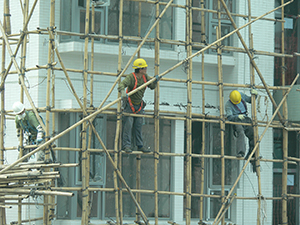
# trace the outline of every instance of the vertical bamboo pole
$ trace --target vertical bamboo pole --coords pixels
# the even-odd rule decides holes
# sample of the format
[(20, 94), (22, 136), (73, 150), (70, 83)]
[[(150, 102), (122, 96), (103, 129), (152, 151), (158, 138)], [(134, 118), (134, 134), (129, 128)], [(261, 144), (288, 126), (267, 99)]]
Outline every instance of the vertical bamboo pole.
[[(205, 162), (205, 158), (203, 157), (199, 160), (201, 160), (201, 165), (200, 170), (201, 168), (200, 187), (200, 194), (204, 194), (204, 182)], [(201, 41), (202, 43), (206, 43), (205, 29), (205, 12), (201, 10)], [(206, 134), (205, 136), (206, 128), (205, 130), (206, 123), (202, 121), (202, 141), (201, 154), (204, 155), (205, 153), (205, 147), (206, 141), (205, 143)], [(199, 224), (203, 224), (203, 215), (204, 203), (204, 199), (201, 195), (199, 203), (200, 204), (199, 209), (200, 210), (199, 215)], [(201, 54), (201, 75), (201, 80), (203, 81), (205, 80), (204, 69), (204, 65), (205, 55), (203, 51)], [(205, 86), (203, 83), (202, 88), (202, 113), (205, 114)], [(201, 8), (204, 9), (204, 0), (201, 0)]]
[[(48, 55), (48, 59), (47, 78), (46, 99), (46, 128), (45, 132), (46, 136), (46, 141), (50, 140), (49, 139), (50, 133), (50, 125), (49, 127), (50, 121), (50, 112), (51, 106), (50, 102), (51, 90), (51, 77), (52, 69), (50, 65), (52, 64), (53, 48), (54, 47), (53, 42), (55, 40), (52, 40), (50, 35), (49, 34)], [(48, 203), (49, 203), (50, 196), (46, 195), (44, 197), (44, 215), (43, 220), (45, 225), (47, 225), (52, 222), (50, 222), (50, 215), (49, 211), (50, 207)], [(51, 0), (50, 5), (50, 32), (54, 32), (53, 31), (55, 24), (55, 0)], [(49, 148), (45, 148), (45, 159), (46, 161), (50, 159), (49, 150)], [(51, 170), (47, 167), (44, 171), (48, 172)], [(45, 183), (45, 187), (47, 188), (49, 184)]]
[[(223, 88), (222, 59), (222, 51), (220, 47), (221, 47), (222, 43), (220, 42), (219, 41), (217, 50), (218, 58), (218, 80), (219, 94), (220, 114), (220, 131), (221, 153), (220, 151), (221, 159), (221, 190), (222, 202), (224, 205), (225, 201), (225, 157), (224, 159), (225, 152), (224, 148), (225, 144), (225, 139), (224, 141), (225, 133), (225, 125), (224, 104)], [(221, 16), (220, 11), (221, 13), (220, 1), (218, 1), (218, 25), (216, 28), (216, 35), (217, 39), (221, 38)], [(225, 221), (225, 220), (224, 216), (221, 220), (221, 224), (223, 225)]]
[[(142, 7), (142, 3), (140, 2), (138, 2), (138, 10), (139, 8), (138, 13), (138, 36), (141, 37), (141, 21)], [(140, 49), (137, 53), (137, 58), (140, 58)], [(141, 42), (137, 42), (138, 47), (140, 43)]]
[[(186, 124), (186, 144), (187, 142), (186, 149), (186, 204), (186, 225), (190, 225), (191, 217), (191, 191), (192, 179), (191, 175), (192, 159), (191, 155), (192, 151), (192, 95), (192, 59), (187, 60), (187, 101)], [(192, 40), (192, 0), (186, 0), (186, 15), (187, 15), (186, 19), (187, 23), (186, 28), (187, 33), (186, 37), (187, 45), (187, 55), (188, 57), (192, 55), (192, 44), (191, 46)]]
[[(122, 159), (122, 153), (123, 152), (119, 151), (121, 145), (122, 145), (120, 140), (122, 128), (122, 118), (121, 111), (122, 103), (123, 102), (119, 101), (117, 107), (117, 118), (116, 133), (114, 147), (115, 152), (114, 155), (114, 161), (117, 166), (119, 161), (119, 166), (121, 172), (122, 161), (118, 159)], [(122, 203), (123, 203), (122, 198), (122, 185), (121, 180), (119, 184), (120, 190), (118, 187), (118, 177), (116, 171), (114, 171), (113, 178), (114, 178), (115, 200), (115, 207), (116, 221), (117, 225), (119, 224), (123, 224), (123, 213), (122, 208), (123, 210)], [(122, 59), (123, 37), (123, 7), (124, 1), (120, 0), (119, 7), (119, 42), (118, 63), (118, 73), (120, 73), (122, 69)], [(118, 91), (118, 97), (122, 96), (121, 95)], [(121, 81), (122, 80), (119, 80), (119, 85)]]
[(5, 25), (4, 25), (6, 29), (6, 32), (8, 35), (11, 34), (11, 29), (10, 12), (9, 0), (4, 0), (4, 20), (3, 20)]
[[(89, 206), (89, 189), (88, 191), (89, 183), (89, 166), (90, 160), (89, 153), (87, 150), (87, 133), (86, 135), (87, 127), (87, 123), (83, 123), (82, 126), (81, 142), (82, 148), (82, 203), (82, 214), (81, 225), (85, 225), (89, 223), (89, 217), (90, 213)], [(87, 84), (87, 79), (88, 73), (87, 75), (88, 67), (88, 46), (89, 38), (88, 36), (89, 32), (90, 10), (90, 0), (86, 0), (86, 5), (85, 36), (86, 34), (85, 38), (84, 61), (84, 71), (83, 75), (84, 83)], [(86, 110), (87, 104), (87, 92), (86, 85), (84, 85), (83, 92), (83, 109)]]
[[(21, 75), (20, 73), (19, 78), (20, 79), (21, 78), (21, 80), (24, 79), (25, 73), (26, 58), (27, 44), (27, 36), (25, 33), (21, 48), (21, 54), (20, 69)], [(25, 27), (25, 21), (28, 20), (28, 14), (29, 4), (29, 0), (25, 0), (24, 2), (23, 21), (23, 26), (25, 30), (23, 30), (24, 33), (27, 29), (27, 27)], [(22, 218), (22, 209), (21, 200), (18, 200), (18, 224), (21, 224)], [(23, 102), (24, 102), (24, 88), (21, 84), (20, 97), (20, 101)], [(23, 146), (23, 132), (21, 132), (20, 139), (20, 146)], [(23, 148), (21, 148), (19, 154), (21, 158), (23, 155)], [(20, 76), (24, 76), (22, 77), (20, 77)]]
[[(0, 155), (0, 165), (4, 165), (4, 140), (5, 112), (5, 92), (6, 91), (2, 90), (1, 95), (1, 114), (0, 121), (1, 125), (0, 132), (0, 150), (1, 148)], [(3, 27), (7, 34), (8, 32), (8, 28), (11, 29), (6, 25), (9, 25), (8, 20), (10, 20), (9, 15), (8, 17), (9, 11), (9, 2), (10, 1), (6, 0), (4, 2), (4, 7)], [(4, 79), (5, 67), (5, 63), (6, 47), (4, 39), (2, 41), (2, 54), (1, 73), (1, 80), (3, 83)], [(0, 208), (0, 225), (5, 225), (6, 223), (6, 217), (5, 208)], [(0, 202), (1, 204), (5, 204), (5, 200), (1, 200)]]
[[(255, 154), (255, 158), (257, 159), (255, 164), (256, 168), (256, 172), (258, 180), (258, 194), (259, 198), (258, 199), (257, 220), (257, 225), (261, 225), (261, 216), (260, 218), (261, 210), (261, 200), (260, 196), (262, 196), (261, 183), (260, 164), (259, 157), (260, 153), (259, 150), (259, 146)], [(258, 140), (258, 129), (257, 122), (256, 101), (256, 97), (253, 95), (251, 95), (251, 108), (252, 122), (254, 133), (254, 142), (255, 144)], [(250, 62), (250, 82), (252, 87), (254, 88), (255, 84), (255, 71), (253, 66)], [(249, 38), (249, 45), (250, 49), (254, 49), (253, 41), (252, 26), (250, 25), (248, 26)], [(251, 21), (251, 0), (248, 0), (248, 21)], [(251, 57), (254, 57), (254, 55), (251, 51)]]
[[(282, 224), (288, 224), (287, 209), (287, 182), (288, 164), (287, 160), (288, 154), (288, 131), (285, 129), (283, 129), (283, 150), (282, 148), (283, 154), (283, 158), (282, 179)], [(284, 29), (284, 23), (281, 23), (281, 53), (285, 53), (285, 45), (284, 40), (285, 42)], [(286, 58), (282, 57), (282, 62), (281, 66), (282, 70), (282, 86), (286, 86), (285, 75), (285, 69), (284, 71), (285, 65), (285, 59)], [(286, 98), (283, 104), (283, 106), (282, 113), (283, 111), (283, 117), (284, 121), (288, 121), (287, 103)], [(284, 6), (281, 10), (281, 17), (283, 21), (284, 19), (284, 8), (285, 10)], [(281, 0), (281, 4), (283, 5), (285, 0)], [(285, 93), (285, 91), (283, 91), (283, 96)]]
[[(141, 155), (139, 154), (137, 155), (136, 156), (136, 188), (139, 189), (141, 188), (141, 178), (140, 180), (141, 172)], [(138, 36), (141, 37), (141, 27), (142, 7), (142, 3), (140, 2), (138, 2)], [(136, 193), (136, 199), (139, 205), (141, 202), (141, 193)], [(136, 221), (139, 222), (140, 220), (140, 216), (137, 206), (136, 208)], [(140, 49), (138, 52), (137, 50), (137, 58), (139, 58), (141, 57), (140, 53)], [(140, 43), (141, 42), (137, 42), (138, 47)]]
[[(91, 37), (91, 71), (94, 71), (94, 48), (95, 50), (94, 41), (95, 43), (94, 37)], [(95, 32), (95, 6), (96, 5), (92, 4), (92, 11), (91, 28), (91, 33), (94, 34)], [(93, 88), (94, 84), (93, 83), (93, 79), (94, 75), (92, 74), (90, 74), (90, 106), (93, 106)]]
[[(154, 126), (155, 130), (154, 137), (154, 168), (154, 189), (155, 211), (155, 224), (158, 225), (159, 207), (158, 202), (159, 204), (158, 193), (158, 176), (159, 150), (160, 152), (159, 145), (160, 141), (159, 136), (160, 131), (159, 126), (159, 81), (155, 90), (154, 101)], [(159, 44), (160, 34), (159, 36), (160, 28), (158, 23), (155, 30), (156, 34), (155, 45), (155, 75), (159, 75), (160, 51), (160, 42)], [(159, 15), (160, 8), (159, 1), (160, 0), (157, 0), (155, 5), (156, 7), (156, 19)]]

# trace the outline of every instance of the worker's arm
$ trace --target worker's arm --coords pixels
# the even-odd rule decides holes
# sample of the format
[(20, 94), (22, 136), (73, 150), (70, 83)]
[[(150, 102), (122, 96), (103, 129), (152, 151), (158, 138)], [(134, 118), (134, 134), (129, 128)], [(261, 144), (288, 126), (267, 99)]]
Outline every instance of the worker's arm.
[[(157, 80), (148, 85), (149, 88), (153, 90), (154, 89), (157, 87), (157, 81), (159, 80)], [(148, 81), (152, 79), (152, 77), (151, 77), (146, 74), (145, 77), (146, 75), (146, 80)]]

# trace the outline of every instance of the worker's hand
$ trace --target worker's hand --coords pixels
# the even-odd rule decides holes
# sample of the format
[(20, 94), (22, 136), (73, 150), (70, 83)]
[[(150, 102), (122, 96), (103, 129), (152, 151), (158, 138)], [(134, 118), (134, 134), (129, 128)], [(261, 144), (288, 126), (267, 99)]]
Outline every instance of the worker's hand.
[(123, 101), (126, 101), (128, 96), (127, 95), (125, 91), (126, 90), (121, 90), (121, 97)]
[(43, 130), (41, 126), (39, 124), (36, 128), (38, 132), (37, 131), (36, 143), (38, 144), (42, 142), (43, 140)]
[(250, 92), (251, 94), (258, 95), (258, 93), (256, 89), (251, 89)]
[(238, 115), (238, 117), (240, 120), (244, 120), (245, 116), (243, 115)]

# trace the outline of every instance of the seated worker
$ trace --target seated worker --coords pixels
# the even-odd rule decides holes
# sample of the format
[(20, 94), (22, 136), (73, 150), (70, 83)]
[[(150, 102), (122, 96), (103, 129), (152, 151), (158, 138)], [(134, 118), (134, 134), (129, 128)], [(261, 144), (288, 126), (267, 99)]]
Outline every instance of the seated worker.
[[(230, 121), (248, 123), (252, 123), (252, 121), (250, 117), (248, 117), (247, 107), (246, 102), (251, 104), (251, 97), (247, 95), (236, 90), (234, 90), (230, 93), (229, 98), (225, 105), (225, 110), (227, 118)], [(237, 139), (237, 144), (236, 144), (239, 149), (238, 154), (237, 152), (237, 157), (244, 157), (245, 153), (245, 140), (244, 136), (246, 135), (248, 139), (249, 143), (249, 150), (245, 158), (247, 160), (250, 154), (251, 154), (254, 147), (254, 133), (253, 128), (254, 127), (250, 126), (243, 125), (237, 124), (234, 125), (235, 135)], [(253, 89), (251, 89), (250, 93), (255, 95), (257, 98), (257, 90)]]
[[(15, 102), (12, 107), (15, 115), (15, 121), (17, 132), (17, 137), (20, 138), (21, 128), (23, 132), (23, 146), (29, 145), (33, 145), (41, 143), (43, 140), (44, 131), (43, 131), (42, 127), (37, 119), (35, 114), (31, 111), (26, 111), (24, 105), (20, 102)], [(38, 154), (38, 161), (44, 161), (45, 156), (44, 155), (44, 151), (39, 151)], [(29, 153), (31, 149), (24, 149), (23, 151), (23, 155), (19, 157), (21, 157)], [(24, 162), (28, 162), (27, 158)]]
[[(151, 77), (147, 75), (147, 64), (145, 60), (140, 57), (133, 62), (133, 66), (134, 72), (126, 76), (126, 77), (119, 85), (118, 90), (121, 94), (122, 100), (123, 102), (124, 112), (131, 113), (140, 114), (144, 114), (144, 109), (146, 104), (143, 100), (144, 92), (145, 94), (146, 87), (138, 91), (129, 97), (128, 97), (127, 93), (139, 87), (151, 79)], [(150, 149), (144, 147), (143, 143), (142, 134), (142, 130), (143, 118), (141, 117), (123, 116), (123, 124), (122, 145), (122, 149), (127, 153), (132, 152), (131, 139), (132, 129), (134, 129), (135, 133), (136, 144), (138, 148), (138, 151), (141, 151), (145, 153), (150, 152)], [(147, 86), (152, 90), (156, 88), (158, 79)], [(127, 89), (125, 94), (125, 88)]]

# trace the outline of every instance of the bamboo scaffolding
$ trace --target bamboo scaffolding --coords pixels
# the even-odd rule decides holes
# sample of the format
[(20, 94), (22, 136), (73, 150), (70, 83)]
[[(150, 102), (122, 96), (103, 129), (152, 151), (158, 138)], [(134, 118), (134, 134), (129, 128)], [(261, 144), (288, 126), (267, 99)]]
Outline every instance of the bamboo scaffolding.
[[(141, 11), (141, 2), (151, 3), (156, 5), (156, 20), (151, 29), (156, 28), (156, 38), (151, 39), (147, 37), (143, 38), (135, 37), (126, 37), (122, 35), (122, 25), (123, 1), (120, 1), (119, 36), (105, 35), (93, 35), (88, 32), (90, 11), (89, 6), (90, 0), (87, 0), (85, 34), (77, 34), (70, 32), (61, 32), (56, 30), (55, 32), (61, 35), (70, 35), (70, 33), (75, 36), (77, 35), (85, 38), (84, 63), (84, 69), (80, 70), (68, 69), (63, 66), (63, 63), (58, 51), (51, 42), (49, 43), (48, 58), (48, 65), (53, 65), (54, 58), (51, 54), (53, 48), (61, 64), (61, 68), (47, 66), (40, 66), (36, 68), (26, 69), (23, 66), (25, 61), (21, 63), (20, 70), (14, 58), (22, 41), (23, 45), (22, 52), (22, 57), (25, 56), (26, 49), (25, 44), (27, 42), (26, 38), (28, 34), (43, 34), (43, 32), (49, 35), (49, 39), (53, 41), (53, 34), (54, 30), (50, 29), (37, 31), (38, 32), (27, 32), (27, 24), (32, 14), (30, 13), (27, 18), (24, 16), (24, 21), (26, 21), (24, 25), (24, 35), (23, 32), (18, 40), (18, 45), (15, 51), (13, 55), (10, 46), (13, 43), (8, 41), (10, 41), (9, 35), (5, 34), (5, 25), (0, 24), (0, 28), (3, 35), (3, 42), (2, 46), (6, 45), (12, 58), (7, 70), (3, 69), (4, 73), (2, 73), (1, 87), (4, 87), (5, 78), (9, 74), (17, 73), (22, 75), (31, 70), (47, 69), (47, 95), (46, 108), (40, 108), (46, 111), (46, 127), (42, 127), (47, 129), (47, 137), (50, 137), (49, 127), (50, 115), (50, 108), (52, 113), (59, 112), (79, 112), (83, 113), (85, 117), (80, 121), (73, 125), (56, 136), (52, 138), (48, 138), (45, 143), (39, 146), (33, 151), (27, 155), (27, 157), (51, 145), (55, 141), (62, 136), (80, 125), (82, 125), (84, 132), (87, 128), (87, 121), (89, 124), (89, 141), (91, 137), (93, 131), (103, 148), (104, 149), (91, 149), (90, 140), (87, 144), (87, 134), (82, 138), (83, 148), (66, 148), (56, 147), (54, 151), (82, 151), (85, 156), (84, 159), (82, 174), (83, 183), (82, 187), (77, 188), (67, 187), (66, 190), (81, 191), (85, 193), (85, 200), (83, 204), (82, 219), (82, 224), (86, 224), (89, 223), (89, 219), (90, 209), (88, 201), (89, 199), (89, 191), (95, 191), (114, 192), (115, 196), (115, 208), (117, 224), (123, 224), (122, 193), (124, 191), (130, 194), (137, 208), (137, 216), (135, 222), (140, 224), (138, 212), (140, 213), (145, 223), (148, 224), (147, 218), (140, 207), (140, 194), (145, 193), (154, 194), (155, 207), (154, 211), (155, 215), (155, 224), (158, 224), (158, 202), (160, 194), (171, 195), (178, 195), (186, 197), (186, 224), (190, 224), (191, 220), (191, 214), (190, 210), (191, 206), (191, 197), (200, 197), (200, 223), (203, 219), (203, 199), (207, 197), (214, 198), (221, 198), (223, 203), (230, 199), (229, 204), (227, 204), (225, 208), (221, 209), (216, 219), (218, 224), (222, 219), (222, 224), (224, 224), (224, 215), (234, 200), (239, 199), (249, 199), (258, 200), (259, 205), (257, 219), (257, 224), (260, 224), (260, 202), (261, 198), (248, 198), (235, 196), (230, 196), (230, 194), (225, 198), (225, 193), (224, 188), (225, 184), (224, 180), (225, 172), (225, 159), (242, 160), (232, 156), (226, 156), (224, 153), (224, 138), (225, 124), (236, 124), (225, 120), (224, 114), (223, 97), (223, 87), (242, 87), (249, 88), (254, 87), (260, 89), (267, 90), (267, 91), (272, 102), (272, 97), (269, 90), (282, 90), (285, 94), (281, 102), (283, 102), (294, 83), (289, 87), (272, 87), (265, 85), (263, 78), (253, 60), (254, 54), (259, 54), (258, 51), (251, 51), (244, 45), (244, 49), (240, 48), (232, 48), (228, 47), (230, 51), (247, 53), (251, 63), (251, 85), (233, 84), (223, 84), (222, 75), (222, 62), (221, 57), (222, 51), (217, 47), (220, 45), (221, 41), (235, 33), (239, 34), (239, 30), (247, 26), (249, 27), (249, 34), (251, 34), (251, 24), (259, 19), (268, 20), (278, 22), (284, 22), (283, 18), (279, 20), (267, 18), (262, 18), (266, 15), (270, 13), (270, 12), (259, 17), (252, 17), (250, 12), (248, 14), (248, 22), (245, 26), (239, 28), (235, 27), (235, 31), (220, 38), (220, 30), (221, 26), (220, 19), (220, 15), (228, 15), (228, 17), (237, 16), (244, 16), (239, 14), (230, 14), (223, 0), (218, 1), (218, 10), (208, 10), (203, 7), (201, 8), (192, 7), (191, 0), (186, 1), (186, 6), (182, 6), (170, 3), (162, 2), (157, 0), (153, 1), (143, 0), (132, 0), (139, 2), (139, 11)], [(119, 140), (121, 128), (120, 118), (120, 95), (118, 95), (118, 99), (104, 107), (102, 107), (105, 102), (111, 93), (116, 84), (120, 82), (120, 78), (124, 75), (124, 71), (127, 69), (133, 58), (137, 53), (140, 58), (140, 48), (144, 43), (150, 41), (155, 43), (155, 72), (156, 78), (154, 78), (141, 87), (140, 89), (148, 85), (152, 82), (157, 79), (157, 77), (162, 79), (162, 81), (187, 83), (187, 97), (188, 95), (187, 105), (181, 106), (187, 110), (186, 113), (159, 110), (159, 84), (155, 94), (154, 111), (150, 111), (151, 115), (144, 115), (145, 118), (154, 118), (155, 124), (155, 152), (148, 155), (154, 155), (154, 190), (140, 190), (140, 182), (138, 179), (140, 172), (140, 160), (138, 160), (137, 167), (137, 189), (130, 189), (123, 178), (121, 172), (121, 165), (122, 152), (118, 151), (119, 147)], [(170, 41), (159, 38), (159, 26), (157, 26), (158, 22), (163, 14), (162, 12), (159, 16), (159, 6), (166, 5), (165, 11), (169, 7), (177, 7), (185, 9), (187, 13), (187, 41), (179, 44), (178, 45), (186, 46), (187, 52), (187, 58), (159, 75), (159, 49), (160, 43), (168, 43), (175, 44), (176, 41)], [(214, 195), (203, 195), (204, 177), (204, 170), (201, 177), (201, 193), (191, 193), (191, 177), (192, 159), (193, 157), (200, 158), (204, 169), (204, 160), (206, 158), (217, 158), (221, 159), (222, 165), (222, 175), (221, 186), (222, 190), (220, 196)], [(182, 193), (159, 191), (158, 189), (157, 170), (157, 166), (159, 162), (159, 158), (164, 156), (185, 157), (187, 160), (186, 176), (187, 175), (186, 191)], [(94, 46), (94, 38), (99, 37), (105, 39), (116, 38), (119, 42), (119, 46), (118, 73), (112, 73), (93, 71), (94, 70), (92, 65), (91, 71), (88, 70), (88, 47), (89, 37), (92, 41), (92, 49)], [(82, 105), (69, 78), (67, 72), (76, 72), (84, 74), (84, 83), (87, 83), (88, 79), (88, 75), (91, 75), (91, 81), (90, 81), (92, 93), (91, 94), (91, 104), (93, 101), (93, 75), (99, 75), (118, 76), (110, 91), (106, 96), (104, 100), (98, 108), (99, 109), (87, 108), (86, 98), (87, 99), (86, 87), (84, 87), (84, 92), (83, 103)], [(159, 119), (180, 120), (185, 120), (187, 129), (187, 152), (184, 154), (166, 153), (161, 151), (159, 147)], [(114, 188), (93, 188), (89, 187), (89, 152), (105, 152), (114, 168)], [(50, 98), (51, 94), (50, 89), (50, 74), (54, 75), (54, 71), (63, 71), (65, 75), (69, 80), (71, 88), (75, 95), (76, 99), (79, 103), (81, 109), (71, 109), (65, 110), (55, 109), (54, 100), (50, 106)], [(217, 40), (213, 43), (207, 46), (205, 44), (192, 42), (192, 10), (200, 11), (204, 19), (204, 13), (218, 13), (218, 21), (219, 25), (217, 29)], [(116, 131), (116, 136), (114, 148), (113, 150), (108, 150), (103, 143), (92, 124), (92, 120), (100, 113), (105, 113), (115, 115), (117, 115), (118, 119)], [(221, 140), (221, 148), (222, 150), (220, 155), (211, 155), (205, 154), (205, 123), (219, 123), (221, 128)], [(205, 98), (204, 93), (205, 85), (211, 85), (218, 86), (219, 90), (220, 104), (220, 117), (209, 116), (205, 115)], [(218, 82), (210, 82), (204, 81), (204, 51), (210, 49), (216, 49), (218, 53)], [(14, 163), (8, 166), (2, 167), (0, 174), (0, 184), (2, 179), (6, 179), (10, 176), (18, 176), (17, 172), (21, 172), (21, 168), (27, 169), (40, 168), (51, 168), (51, 165), (16, 165), (26, 158), (24, 155)], [(191, 143), (192, 139), (191, 134), (191, 128), (194, 121), (202, 122), (203, 127), (202, 132), (203, 144), (201, 154), (192, 154), (192, 147)], [(273, 120), (275, 116), (275, 112), (271, 121), (259, 123), (256, 117), (255, 102), (252, 106), (253, 124), (245, 124), (248, 125), (254, 125), (256, 135), (258, 126), (265, 127), (265, 130), (262, 136), (269, 127), (276, 127), (283, 128), (286, 132), (283, 140), (287, 141), (287, 137), (288, 131), (295, 131), (299, 128), (289, 127), (284, 127), (285, 124), (273, 124)], [(124, 40), (133, 40), (139, 43), (137, 50), (130, 59), (123, 70), (121, 69), (122, 55), (121, 57), (122, 41)], [(283, 160), (278, 160), (260, 159), (259, 156), (258, 144), (255, 147), (257, 162), (259, 192), (259, 196), (261, 196), (260, 171), (259, 165), (260, 161), (269, 162), (279, 162), (283, 163), (283, 167), (287, 169), (288, 162), (289, 163), (297, 164), (300, 160), (300, 159), (292, 157), (288, 157), (287, 153), (287, 149), (284, 150), (286, 153)], [(196, 114), (192, 113), (192, 97), (191, 93), (193, 84), (197, 84), (202, 85), (202, 114)], [(202, 81), (192, 81), (192, 58), (202, 53)], [(185, 80), (169, 78), (161, 78), (181, 65), (188, 62), (187, 79)], [(31, 98), (24, 84), (24, 78), (20, 77), (21, 83), (21, 88), (23, 88), (28, 99), (36, 115), (39, 108), (35, 107)], [(49, 209), (52, 204), (45, 201), (44, 204), (44, 224), (49, 224)], [(256, 70), (264, 84), (263, 86), (255, 86), (254, 75), (254, 69)], [(42, 176), (36, 173), (35, 176), (33, 171), (31, 177), (38, 176), (39, 180), (45, 183), (51, 180), (51, 176), (55, 176), (57, 175)], [(275, 53), (259, 52), (262, 54), (279, 57), (294, 57), (283, 52), (280, 54)], [(202, 49), (192, 55), (192, 50), (193, 46), (201, 46)], [(265, 200), (270, 200), (279, 199), (286, 202), (285, 197), (279, 197), (277, 198), (262, 198)], [(24, 15), (26, 14), (26, 7), (28, 15), (28, 1), (22, 8), (22, 10)], [(64, 165), (53, 163), (55, 164), (51, 164), (57, 168), (72, 166), (66, 164)], [(283, 190), (284, 196), (299, 198), (299, 196), (290, 194)], [(9, 70), (13, 62), (16, 65), (17, 71), (15, 72)], [(132, 154), (136, 154), (137, 159), (141, 159), (141, 153), (134, 150)], [(280, 105), (273, 104), (280, 118), (279, 110)], [(220, 7), (220, 2), (224, 5), (226, 12), (221, 12)], [(51, 17), (53, 24), (50, 23), (50, 27), (54, 27), (54, 16), (51, 12)], [(3, 143), (2, 143), (1, 152), (12, 149), (14, 148), (4, 148)], [(1, 112), (1, 121), (5, 120), (5, 114)], [(46, 199), (50, 195), (54, 196), (57, 193), (53, 194), (44, 193)], [(281, 8), (290, 3), (290, 1), (276, 8), (276, 9)], [(109, 108), (118, 102), (118, 105), (116, 109)], [(52, 85), (53, 89), (52, 95), (54, 99), (54, 77)], [(251, 42), (252, 36), (250, 38), (250, 49), (252, 49), (253, 43)], [(287, 113), (283, 112), (283, 119), (286, 119)], [(117, 182), (117, 178), (118, 176), (120, 181), (119, 189)], [(94, 61), (92, 52), (91, 63), (93, 65)], [(282, 215), (286, 214), (286, 212), (283, 207)], [(258, 141), (258, 136), (256, 136), (257, 143), (259, 143), (262, 137)], [(124, 114), (122, 115), (139, 116), (139, 115)], [(122, 183), (125, 185), (126, 189), (122, 189)], [(51, 4), (55, 4), (55, 0), (51, 0)], [(3, 66), (5, 64), (4, 57), (2, 60)], [(249, 10), (250, 10), (250, 0), (248, 0)], [(95, 24), (95, 21), (92, 21), (92, 28)], [(170, 115), (179, 115), (179, 117), (173, 117)], [(56, 130), (53, 127), (53, 137)], [(112, 153), (114, 157), (114, 161), (110, 156)], [(134, 192), (136, 195), (136, 201), (133, 195)], [(3, 110), (5, 105), (0, 105)], [(13, 175), (8, 174), (13, 170)], [(0, 96), (4, 96), (3, 90)], [(203, 118), (192, 118), (197, 116), (201, 117)], [(4, 97), (2, 97), (2, 104), (4, 101)], [(241, 42), (245, 41), (240, 37)], [(245, 165), (245, 166), (250, 162), (248, 160)], [(55, 187), (51, 187), (52, 190), (56, 189)], [(175, 222), (167, 222), (169, 223), (176, 224)], [(32, 182), (28, 179), (27, 178), (28, 183)], [(44, 187), (49, 187), (47, 183)], [(252, 95), (253, 103), (255, 100)], [(53, 115), (53, 121), (56, 119)], [(283, 184), (285, 184), (284, 179), (283, 177)], [(109, 109), (112, 111), (104, 111)], [(146, 34), (149, 35), (151, 31)], [(133, 91), (130, 95), (135, 93)], [(12, 177), (10, 181), (14, 180)], [(33, 11), (34, 7), (33, 7), (31, 12)], [(141, 20), (139, 19), (139, 25)], [(24, 220), (18, 222), (24, 222)], [(281, 117), (281, 122), (283, 122)], [(243, 172), (245, 168), (241, 171)]]

